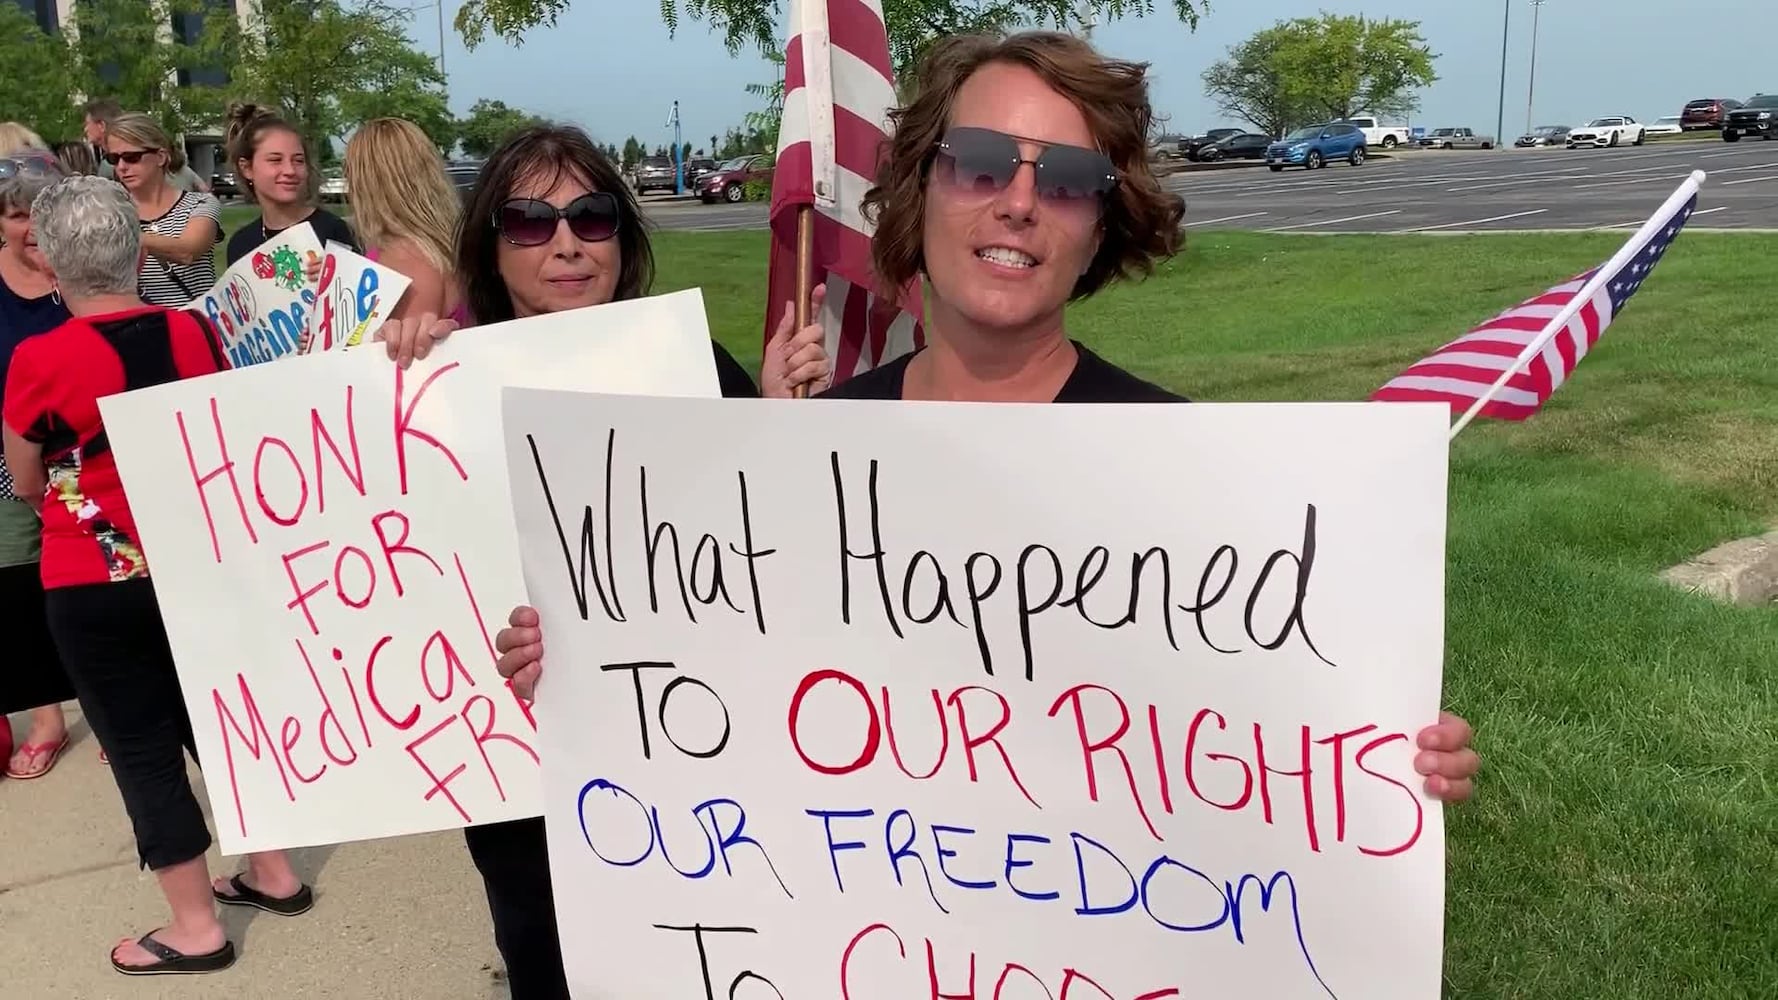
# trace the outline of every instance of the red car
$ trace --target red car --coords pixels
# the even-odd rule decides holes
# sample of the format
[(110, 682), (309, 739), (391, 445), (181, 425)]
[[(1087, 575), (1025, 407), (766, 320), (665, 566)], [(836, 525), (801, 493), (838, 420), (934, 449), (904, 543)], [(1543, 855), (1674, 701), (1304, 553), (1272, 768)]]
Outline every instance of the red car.
[(1684, 108), (1680, 120), (1681, 131), (1720, 128), (1729, 112), (1741, 106), (1741, 102), (1730, 99), (1700, 99), (1689, 102)]
[(731, 203), (739, 203), (746, 198), (745, 186), (750, 182), (757, 181), (769, 186), (773, 177), (774, 159), (771, 154), (753, 154), (733, 158), (724, 162), (698, 179), (697, 192), (702, 202), (711, 203), (721, 200)]

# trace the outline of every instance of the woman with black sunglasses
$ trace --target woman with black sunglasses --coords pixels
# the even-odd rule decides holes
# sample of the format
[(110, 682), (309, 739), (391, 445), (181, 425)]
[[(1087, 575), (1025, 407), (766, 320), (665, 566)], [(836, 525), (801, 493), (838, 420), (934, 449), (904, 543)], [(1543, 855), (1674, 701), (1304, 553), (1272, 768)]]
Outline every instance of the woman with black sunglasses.
[[(455, 264), (473, 323), (487, 324), (643, 297), (651, 287), (654, 262), (647, 228), (636, 199), (613, 164), (580, 129), (545, 125), (513, 135), (486, 163), (465, 211)], [(569, 997), (558, 938), (543, 819), (537, 818), (466, 828), (465, 841), (484, 882), (498, 946), (505, 962), (513, 1000), (565, 1000)], [(720, 343), (711, 342), (721, 389), (725, 396), (789, 398), (800, 385), (817, 392), (830, 373), (819, 324), (793, 331), (788, 312), (762, 359), (760, 389)], [(399, 364), (425, 355), (455, 324), (426, 315), (389, 321), (379, 334)]]
[(173, 308), (183, 306), (209, 290), (217, 278), (213, 250), (221, 240), (220, 203), (210, 194), (184, 191), (175, 186), (168, 172), (171, 161), (171, 141), (162, 127), (146, 114), (128, 113), (109, 121), (105, 129), (106, 162), (112, 166), (116, 178), (130, 193), (142, 225), (142, 249), (146, 256), (140, 272), (141, 298), (153, 304)]

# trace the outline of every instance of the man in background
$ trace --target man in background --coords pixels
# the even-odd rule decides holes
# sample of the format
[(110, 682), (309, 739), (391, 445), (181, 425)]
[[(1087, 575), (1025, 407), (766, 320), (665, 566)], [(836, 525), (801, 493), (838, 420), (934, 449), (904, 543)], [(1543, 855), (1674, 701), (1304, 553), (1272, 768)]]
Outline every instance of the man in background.
[(83, 129), (87, 142), (93, 147), (100, 177), (114, 178), (113, 168), (105, 159), (105, 141), (108, 123), (123, 113), (118, 101), (113, 98), (99, 98), (87, 102), (84, 108)]

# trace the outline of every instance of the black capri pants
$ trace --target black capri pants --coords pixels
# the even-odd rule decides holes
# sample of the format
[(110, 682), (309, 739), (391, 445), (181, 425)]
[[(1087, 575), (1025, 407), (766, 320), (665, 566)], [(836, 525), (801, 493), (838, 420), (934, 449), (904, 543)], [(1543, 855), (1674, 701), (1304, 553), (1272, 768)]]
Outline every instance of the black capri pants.
[(45, 593), (48, 624), (87, 721), (111, 761), (109, 765), (133, 827), (141, 866), (154, 871), (202, 857), (212, 840), (186, 771), (185, 752), (197, 760), (193, 734), (151, 579), (137, 578), (124, 581), (50, 589)]
[(544, 820), (539, 817), (464, 828), (464, 836), (471, 858), (482, 875), (497, 945), (506, 966), (512, 1000), (569, 1000), (555, 913)]

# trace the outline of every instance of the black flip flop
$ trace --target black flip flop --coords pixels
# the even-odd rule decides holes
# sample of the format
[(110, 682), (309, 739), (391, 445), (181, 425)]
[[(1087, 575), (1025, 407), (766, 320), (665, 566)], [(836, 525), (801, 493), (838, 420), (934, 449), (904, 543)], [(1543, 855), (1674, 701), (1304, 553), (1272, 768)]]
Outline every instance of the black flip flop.
[(114, 970), (122, 974), (132, 976), (205, 974), (225, 970), (235, 963), (237, 956), (233, 943), (226, 940), (222, 947), (213, 952), (201, 955), (186, 955), (164, 944), (153, 937), (153, 931), (138, 939), (137, 944), (158, 959), (157, 963), (141, 966), (120, 964), (113, 955), (111, 960)]
[(279, 916), (295, 916), (305, 913), (312, 908), (314, 901), (312, 889), (305, 885), (291, 896), (280, 898), (261, 893), (246, 884), (239, 874), (230, 878), (230, 886), (235, 890), (235, 894), (227, 894), (213, 888), (213, 896), (220, 904), (250, 906)]

